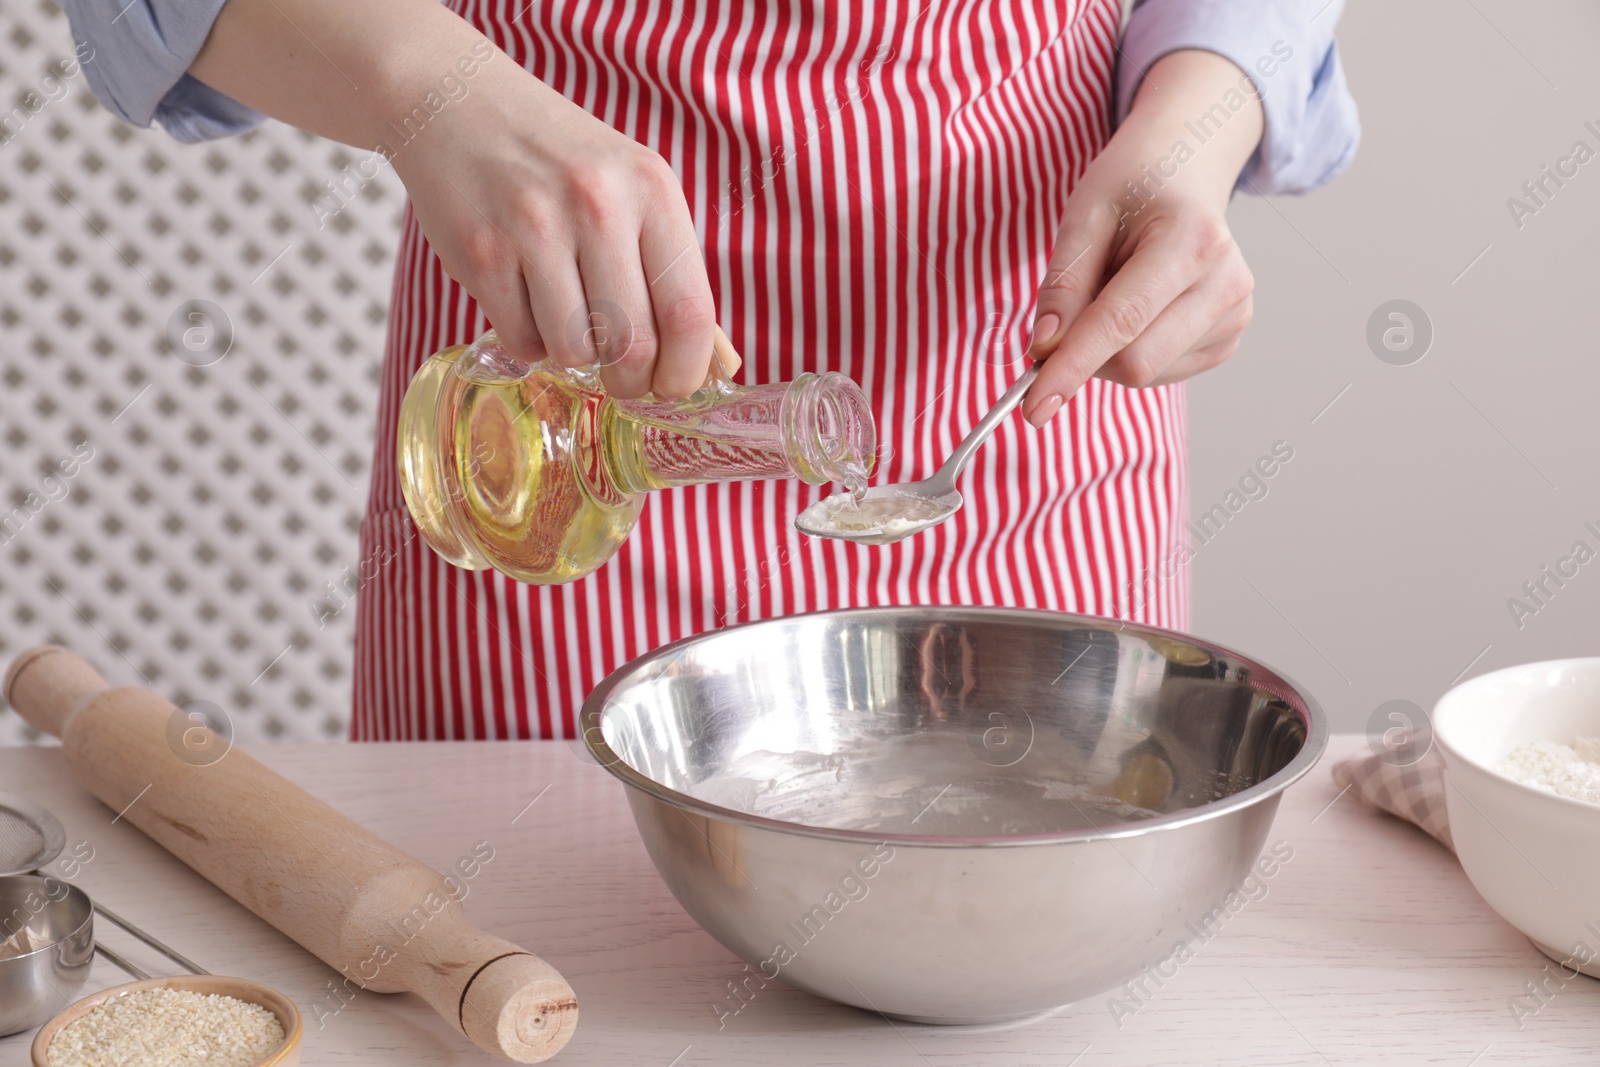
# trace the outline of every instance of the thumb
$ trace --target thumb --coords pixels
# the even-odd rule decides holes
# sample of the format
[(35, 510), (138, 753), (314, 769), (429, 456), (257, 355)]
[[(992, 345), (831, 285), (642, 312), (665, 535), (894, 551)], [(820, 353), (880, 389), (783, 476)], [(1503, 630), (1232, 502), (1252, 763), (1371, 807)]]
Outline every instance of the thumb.
[[(716, 326), (713, 339), (714, 359), (720, 363), (722, 376), (730, 381), (742, 366), (742, 358), (720, 326)], [(710, 376), (715, 377), (718, 369), (714, 365)]]
[[(1115, 204), (1075, 216), (1070, 210), (1061, 228), (1045, 277), (1039, 288), (1029, 354), (1037, 363), (1050, 359), (1061, 348), (1070, 327), (1095, 298), (1111, 258), (1118, 229), (1119, 214)], [(1059, 410), (1067, 397), (1035, 386), (1023, 403), (1024, 418), (1039, 427)], [(1079, 384), (1092, 373), (1092, 368), (1079, 378)]]

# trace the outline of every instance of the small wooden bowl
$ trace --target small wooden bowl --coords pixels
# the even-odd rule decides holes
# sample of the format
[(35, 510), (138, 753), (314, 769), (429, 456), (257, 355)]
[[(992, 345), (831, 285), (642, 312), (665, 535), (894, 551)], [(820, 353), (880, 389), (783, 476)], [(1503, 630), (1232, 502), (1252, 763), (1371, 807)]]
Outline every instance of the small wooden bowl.
[(300, 1012), (289, 998), (268, 986), (246, 979), (205, 975), (179, 975), (138, 981), (112, 987), (79, 1000), (54, 1016), (39, 1029), (31, 1046), (32, 1067), (49, 1067), (47, 1051), (56, 1034), (100, 1004), (116, 997), (147, 989), (164, 988), (206, 994), (221, 994), (264, 1007), (277, 1017), (285, 1033), (284, 1041), (258, 1062), (257, 1067), (299, 1067), (302, 1026)]

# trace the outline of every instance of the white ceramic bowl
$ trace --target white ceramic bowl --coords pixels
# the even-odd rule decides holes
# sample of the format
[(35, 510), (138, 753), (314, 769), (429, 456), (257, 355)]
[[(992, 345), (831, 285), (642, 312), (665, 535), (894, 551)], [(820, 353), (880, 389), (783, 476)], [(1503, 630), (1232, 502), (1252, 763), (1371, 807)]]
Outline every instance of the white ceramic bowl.
[(1474, 678), (1448, 691), (1436, 705), (1431, 725), (1444, 762), (1448, 819), (1457, 853), (1465, 872), (1488, 904), (1552, 959), (1600, 978), (1600, 806), (1548, 793), (1507, 778), (1496, 770), (1510, 752), (1524, 743), (1600, 736), (1600, 657), (1536, 663), (1505, 669)]

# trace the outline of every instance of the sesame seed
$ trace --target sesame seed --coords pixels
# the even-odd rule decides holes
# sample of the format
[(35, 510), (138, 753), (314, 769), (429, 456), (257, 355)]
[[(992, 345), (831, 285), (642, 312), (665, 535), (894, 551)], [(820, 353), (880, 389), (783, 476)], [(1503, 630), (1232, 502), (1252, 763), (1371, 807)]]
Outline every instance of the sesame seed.
[(151, 987), (106, 1000), (58, 1032), (47, 1049), (49, 1067), (254, 1067), (286, 1039), (282, 1025), (274, 1014), (262, 1006), (224, 995)]

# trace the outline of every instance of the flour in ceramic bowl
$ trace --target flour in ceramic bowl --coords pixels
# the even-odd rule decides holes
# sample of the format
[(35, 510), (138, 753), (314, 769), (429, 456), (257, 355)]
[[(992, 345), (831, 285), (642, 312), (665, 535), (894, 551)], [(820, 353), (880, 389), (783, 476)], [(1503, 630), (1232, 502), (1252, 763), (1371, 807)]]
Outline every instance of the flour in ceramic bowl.
[(1600, 738), (1575, 738), (1571, 743), (1543, 741), (1527, 743), (1513, 750), (1502, 763), (1498, 770), (1514, 780), (1550, 793), (1600, 805)]

